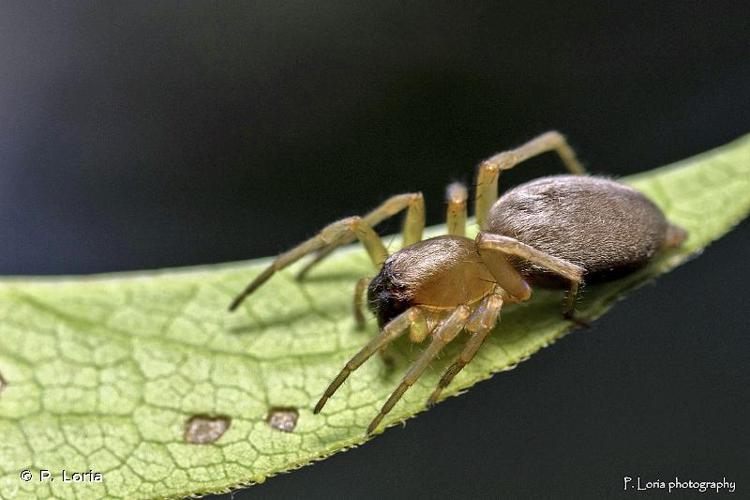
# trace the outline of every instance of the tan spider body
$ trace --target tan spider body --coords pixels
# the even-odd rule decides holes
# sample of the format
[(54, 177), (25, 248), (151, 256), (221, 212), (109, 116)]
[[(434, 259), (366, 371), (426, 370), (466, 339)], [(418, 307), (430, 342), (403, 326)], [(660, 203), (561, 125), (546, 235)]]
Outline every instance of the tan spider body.
[[(318, 413), (351, 372), (406, 332), (415, 343), (430, 336), (431, 340), (369, 426), (370, 434), (443, 348), (465, 329), (470, 337), (455, 362), (448, 368), (427, 403), (434, 403), (456, 374), (470, 362), (498, 320), (502, 304), (523, 302), (531, 297), (531, 285), (569, 288), (562, 314), (572, 320), (576, 296), (585, 276), (587, 283), (613, 279), (643, 266), (664, 249), (680, 246), (686, 235), (682, 229), (669, 223), (656, 205), (633, 189), (609, 179), (588, 176), (561, 134), (550, 131), (513, 150), (497, 154), (481, 163), (477, 177), (476, 218), (481, 231), (474, 240), (465, 237), (467, 189), (459, 184), (450, 184), (447, 194), (447, 217), (448, 235), (422, 240), (424, 221), (424, 203), (421, 192), (394, 196), (363, 217), (352, 217), (332, 223), (313, 238), (282, 254), (241, 293), (230, 306), (231, 311), (278, 270), (315, 251), (316, 257), (300, 272), (301, 277), (339, 246), (360, 239), (379, 271), (375, 278), (359, 280), (355, 290), (355, 319), (363, 325), (362, 295), (366, 287), (368, 303), (382, 330), (347, 363), (323, 394), (314, 411)], [(545, 177), (522, 185), (497, 198), (499, 172), (546, 151), (556, 151), (572, 175)], [(406, 215), (403, 231), (404, 247), (390, 256), (372, 226), (405, 209)]]

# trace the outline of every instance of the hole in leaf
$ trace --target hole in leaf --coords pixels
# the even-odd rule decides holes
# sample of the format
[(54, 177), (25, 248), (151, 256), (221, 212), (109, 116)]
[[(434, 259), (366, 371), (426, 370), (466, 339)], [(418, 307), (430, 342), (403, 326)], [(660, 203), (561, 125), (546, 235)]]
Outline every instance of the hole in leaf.
[(184, 438), (186, 442), (196, 444), (208, 444), (213, 443), (219, 439), (226, 431), (230, 427), (231, 419), (225, 416), (217, 416), (195, 415), (186, 422)]
[(0, 375), (0, 392), (1, 394), (7, 385), (7, 383), (4, 378), (3, 379), (1, 372)]
[(275, 407), (270, 410), (267, 416), (266, 421), (272, 428), (284, 432), (293, 432), (297, 424), (299, 414), (297, 408), (285, 407)]

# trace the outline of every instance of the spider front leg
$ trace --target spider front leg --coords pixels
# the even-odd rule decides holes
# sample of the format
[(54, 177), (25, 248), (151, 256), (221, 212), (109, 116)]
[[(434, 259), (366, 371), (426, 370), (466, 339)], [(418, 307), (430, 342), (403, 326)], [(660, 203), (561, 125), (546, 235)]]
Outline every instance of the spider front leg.
[(420, 335), (427, 330), (427, 323), (424, 315), (418, 307), (411, 307), (396, 317), (383, 327), (382, 331), (367, 344), (353, 357), (347, 362), (345, 366), (327, 388), (313, 410), (315, 414), (320, 412), (328, 400), (340, 387), (350, 374), (376, 353), (409, 330), (411, 336)]
[(476, 184), (475, 207), (475, 216), (480, 229), (484, 229), (487, 215), (490, 209), (497, 199), (498, 195), (498, 182), (500, 171), (510, 169), (520, 163), (541, 154), (555, 150), (567, 168), (571, 173), (580, 175), (587, 173), (577, 158), (574, 151), (568, 144), (563, 135), (556, 131), (549, 131), (535, 138), (515, 149), (499, 153), (485, 160), (480, 164)]
[(367, 434), (372, 434), (385, 416), (389, 413), (407, 390), (417, 381), (431, 361), (439, 354), (442, 349), (458, 335), (465, 325), (471, 310), (464, 304), (455, 309), (433, 334), (431, 343), (409, 369), (399, 385), (367, 428)]
[[(511, 276), (513, 272), (518, 276), (518, 272), (508, 270), (510, 266), (506, 259), (493, 259), (493, 254), (497, 253), (503, 256), (515, 256), (546, 269), (570, 281), (570, 287), (564, 307), (563, 314), (568, 319), (573, 319), (576, 298), (585, 273), (585, 269), (564, 259), (559, 258), (538, 250), (515, 239), (505, 236), (489, 233), (479, 233), (476, 238), (476, 245), (485, 263), (491, 270), (499, 264), (503, 265), (501, 272)], [(496, 278), (501, 279), (494, 271)]]
[(333, 223), (327, 226), (314, 237), (302, 243), (290, 250), (281, 254), (234, 299), (229, 307), (229, 311), (234, 311), (247, 297), (274, 275), (278, 271), (290, 265), (309, 253), (314, 252), (346, 237), (350, 237), (360, 240), (365, 247), (374, 265), (379, 269), (389, 255), (381, 239), (368, 223), (360, 217), (349, 217)]
[(457, 359), (446, 371), (440, 380), (437, 387), (427, 401), (428, 406), (434, 405), (437, 401), (444, 388), (448, 386), (456, 375), (468, 364), (472, 361), (476, 353), (499, 320), (499, 314), (503, 304), (503, 300), (500, 294), (493, 294), (482, 301), (479, 307), (475, 310), (466, 326), (467, 331), (471, 332), (471, 336)]
[[(421, 241), (425, 223), (425, 212), (424, 199), (422, 193), (406, 193), (393, 196), (361, 218), (373, 228), (383, 221), (405, 210), (406, 213), (402, 230), (403, 246), (407, 246)], [(350, 233), (335, 241), (331, 242), (319, 250), (315, 256), (297, 275), (298, 280), (304, 279), (311, 269), (331, 254), (334, 250), (340, 246), (351, 243), (356, 240)]]

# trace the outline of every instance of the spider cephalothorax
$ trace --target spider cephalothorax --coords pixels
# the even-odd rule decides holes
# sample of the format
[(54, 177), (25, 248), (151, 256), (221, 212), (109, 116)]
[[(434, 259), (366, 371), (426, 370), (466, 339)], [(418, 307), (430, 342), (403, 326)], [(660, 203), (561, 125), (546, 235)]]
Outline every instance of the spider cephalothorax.
[(386, 260), (378, 274), (371, 280), (368, 290), (368, 304), (382, 326), (410, 307), (419, 305), (435, 312), (454, 309), (457, 304), (468, 304), (476, 302), (485, 296), (492, 293), (495, 287), (495, 281), (488, 269), (484, 265), (473, 240), (458, 236), (447, 235), (424, 240), (409, 246), (393, 254)]
[[(463, 350), (443, 376), (428, 402), (434, 403), (459, 371), (470, 362), (498, 320), (504, 302), (523, 302), (531, 296), (530, 283), (539, 286), (564, 286), (569, 289), (562, 313), (572, 320), (576, 296), (585, 276), (587, 282), (606, 280), (626, 274), (648, 263), (658, 252), (681, 245), (686, 236), (685, 231), (669, 223), (656, 205), (635, 190), (610, 179), (587, 176), (561, 134), (550, 131), (516, 149), (493, 156), (480, 164), (477, 179), (476, 218), (481, 230), (474, 241), (465, 237), (467, 189), (458, 183), (448, 187), (447, 235), (423, 240), (424, 202), (420, 192), (394, 196), (363, 217), (349, 217), (329, 225), (313, 238), (278, 256), (232, 303), (231, 310), (280, 269), (315, 251), (316, 258), (302, 270), (301, 275), (339, 246), (360, 239), (379, 272), (368, 282), (360, 279), (355, 290), (355, 319), (362, 324), (361, 294), (366, 286), (368, 305), (377, 318), (381, 331), (348, 362), (328, 387), (314, 409), (317, 414), (354, 369), (408, 331), (413, 341), (431, 340), (369, 426), (368, 432), (374, 431), (384, 417), (446, 345), (465, 329), (470, 334)], [(507, 170), (526, 159), (547, 151), (556, 151), (572, 174), (547, 177), (523, 184), (497, 199), (497, 185), (500, 171)], [(403, 233), (404, 248), (390, 255), (372, 226), (406, 209)]]

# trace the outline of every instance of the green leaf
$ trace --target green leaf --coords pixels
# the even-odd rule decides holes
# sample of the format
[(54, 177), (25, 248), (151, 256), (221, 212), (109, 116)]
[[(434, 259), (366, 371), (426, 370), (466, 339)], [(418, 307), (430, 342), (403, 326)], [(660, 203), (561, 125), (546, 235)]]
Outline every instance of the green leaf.
[[(57, 279), (3, 279), (0, 286), (0, 497), (172, 497), (222, 491), (292, 469), (366, 441), (364, 430), (418, 350), (406, 340), (395, 347), (396, 369), (390, 370), (377, 358), (370, 361), (348, 380), (320, 415), (312, 415), (313, 404), (342, 365), (377, 329), (371, 320), (368, 333), (354, 330), (350, 304), (355, 279), (373, 272), (363, 251), (357, 247), (337, 253), (301, 285), (292, 280), (293, 269), (282, 273), (257, 292), (236, 315), (225, 313), (228, 302), (268, 261), (168, 271)], [(750, 212), (750, 135), (685, 162), (626, 179), (664, 208), (670, 220), (688, 229), (690, 236), (683, 248), (659, 259), (643, 271), (616, 282), (588, 288), (579, 309), (582, 318), (596, 319), (626, 290), (681, 263), (727, 231)], [(536, 291), (531, 302), (506, 309), (500, 326), (466, 370), (457, 377), (445, 395), (455, 394), (496, 372), (508, 369), (565, 334), (570, 325), (560, 315), (561, 292)], [(456, 345), (427, 372), (385, 420), (390, 425), (420, 412), (434, 384), (460, 346)], [(101, 472), (103, 483), (63, 483), (60, 470)], [(49, 469), (55, 481), (38, 481), (39, 469)], [(275, 428), (266, 422), (273, 407), (287, 410), (273, 417)], [(35, 478), (26, 483), (18, 477), (23, 469), (31, 470)]]

